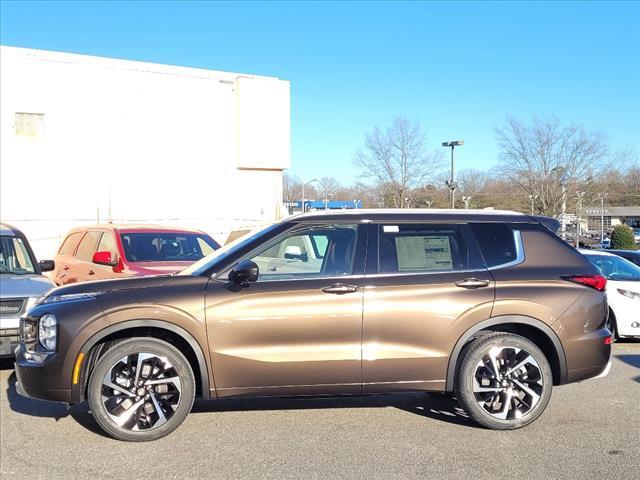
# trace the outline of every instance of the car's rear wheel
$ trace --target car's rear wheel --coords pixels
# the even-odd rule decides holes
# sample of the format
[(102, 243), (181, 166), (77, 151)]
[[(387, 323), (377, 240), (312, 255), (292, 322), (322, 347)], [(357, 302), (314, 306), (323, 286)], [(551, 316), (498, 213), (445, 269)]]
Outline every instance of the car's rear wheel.
[(90, 408), (98, 424), (109, 434), (118, 439), (130, 441), (149, 441), (163, 437), (179, 426), (192, 408), (195, 395), (195, 385), (194, 376), (189, 363), (178, 349), (166, 342), (153, 338), (131, 338), (114, 344), (98, 361), (90, 377), (87, 394)]
[(456, 376), (455, 389), (460, 405), (474, 421), (488, 428), (504, 430), (520, 428), (534, 421), (545, 410), (551, 395), (553, 379), (549, 362), (541, 350), (531, 341), (521, 336), (508, 333), (493, 333), (479, 337), (464, 349)]

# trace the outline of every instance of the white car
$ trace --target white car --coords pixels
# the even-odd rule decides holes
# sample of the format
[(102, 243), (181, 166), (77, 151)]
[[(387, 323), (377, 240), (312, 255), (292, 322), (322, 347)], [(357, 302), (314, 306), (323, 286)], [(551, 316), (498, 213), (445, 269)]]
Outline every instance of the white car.
[(597, 266), (607, 279), (606, 289), (610, 312), (607, 328), (613, 333), (614, 338), (640, 338), (640, 267), (625, 259), (609, 252), (586, 250), (579, 251), (588, 258), (590, 262)]

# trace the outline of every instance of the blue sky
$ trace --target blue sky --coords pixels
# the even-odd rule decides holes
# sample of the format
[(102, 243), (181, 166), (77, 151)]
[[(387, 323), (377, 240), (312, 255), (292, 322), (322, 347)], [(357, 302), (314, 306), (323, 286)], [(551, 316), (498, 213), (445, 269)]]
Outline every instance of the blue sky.
[(554, 115), (607, 133), (613, 148), (626, 147), (640, 153), (640, 2), (467, 3), (411, 2), (299, 3), (111, 2), (1, 2), (1, 44), (275, 76), (292, 81), (292, 173), (307, 179), (332, 175), (347, 184), (359, 178), (358, 171), (351, 163), (352, 154), (362, 143), (363, 135), (375, 125), (387, 126), (396, 115), (419, 120), (428, 132), (430, 146), (435, 149), (445, 140), (462, 138), (466, 145), (456, 152), (460, 168), (490, 169), (496, 165), (497, 151), (494, 129), (504, 123), (508, 114), (525, 120), (536, 114)]

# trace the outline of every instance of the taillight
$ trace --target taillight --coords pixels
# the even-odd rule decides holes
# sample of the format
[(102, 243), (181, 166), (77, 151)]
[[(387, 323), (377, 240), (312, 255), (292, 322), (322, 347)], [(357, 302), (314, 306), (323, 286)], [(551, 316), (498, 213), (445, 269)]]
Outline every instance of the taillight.
[(599, 291), (605, 291), (607, 282), (607, 280), (604, 276), (600, 275), (573, 275), (571, 276), (566, 276), (560, 277), (564, 280), (570, 281), (576, 283), (595, 289)]

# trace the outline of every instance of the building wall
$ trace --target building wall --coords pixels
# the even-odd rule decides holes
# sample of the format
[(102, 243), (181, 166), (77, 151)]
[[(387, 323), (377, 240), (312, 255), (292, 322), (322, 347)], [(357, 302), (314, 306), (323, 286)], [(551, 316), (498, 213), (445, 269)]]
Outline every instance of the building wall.
[(52, 256), (60, 239), (71, 226), (106, 220), (110, 208), (113, 222), (148, 222), (201, 228), (222, 241), (232, 229), (277, 221), (282, 210), (282, 170), (290, 166), (289, 82), (271, 78), (2, 46), (0, 52), (0, 212), (3, 221), (15, 224), (33, 239), (33, 246), (39, 258)]

